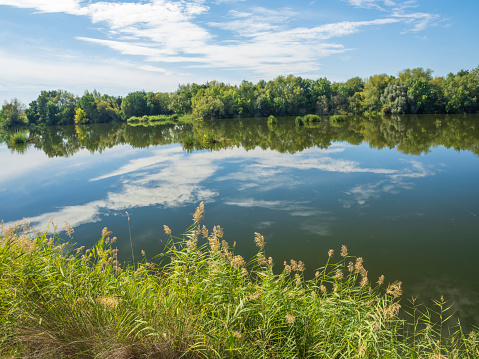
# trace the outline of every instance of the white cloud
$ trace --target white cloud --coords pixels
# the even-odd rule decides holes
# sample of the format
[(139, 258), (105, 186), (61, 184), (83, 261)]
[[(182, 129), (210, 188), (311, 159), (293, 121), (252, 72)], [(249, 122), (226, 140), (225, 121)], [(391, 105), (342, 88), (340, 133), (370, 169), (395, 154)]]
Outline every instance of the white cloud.
[(392, 14), (393, 18), (401, 19), (404, 23), (409, 24), (413, 27), (406, 29), (403, 33), (412, 32), (416, 32), (424, 30), (430, 26), (436, 23), (440, 20), (440, 16), (435, 14), (423, 13), (418, 12), (414, 13), (405, 13), (401, 11), (397, 11)]
[(8, 100), (13, 97), (17, 97), (24, 102), (28, 102), (37, 97), (41, 90), (52, 90), (61, 88), (81, 95), (85, 90), (95, 88), (101, 92), (105, 92), (111, 95), (124, 95), (129, 92), (142, 89), (149, 91), (157, 91), (159, 82), (165, 91), (174, 91), (180, 83), (185, 82), (185, 76), (178, 74), (163, 73), (146, 68), (141, 64), (123, 61), (94, 59), (84, 61), (77, 58), (68, 59), (55, 57), (29, 56), (24, 56), (12, 54), (0, 49), (0, 76), (4, 90), (0, 89), (0, 99)]
[[(270, 77), (293, 72), (298, 75), (317, 73), (321, 58), (350, 51), (341, 44), (326, 40), (352, 34), (370, 26), (382, 26), (398, 22), (416, 21), (415, 29), (419, 29), (426, 24), (425, 19), (413, 19), (398, 13), (391, 17), (367, 21), (346, 21), (310, 27), (293, 27), (293, 23), (296, 13), (288, 8), (276, 10), (263, 7), (254, 7), (244, 11), (232, 11), (220, 22), (201, 22), (201, 16), (212, 14), (205, 0), (154, 0), (139, 2), (115, 2), (111, 1), (89, 2), (77, 0), (54, 1), (42, 0), (0, 0), (0, 4), (33, 9), (43, 12), (61, 12), (89, 17), (94, 24), (106, 26), (106, 38), (97, 38), (78, 35), (77, 40), (94, 43), (116, 51), (123, 55), (136, 56), (141, 63), (136, 64), (137, 69), (168, 76), (179, 71), (173, 70), (167, 66), (180, 65), (184, 68), (243, 70), (251, 71), (262, 77), (266, 76)], [(215, 34), (216, 29), (230, 31), (230, 36), (226, 39)], [(361, 0), (352, 0), (358, 6), (376, 2)], [(394, 2), (385, 0), (385, 5), (392, 6)]]
[(356, 7), (375, 9), (390, 13), (389, 14), (390, 18), (395, 19), (403, 23), (410, 25), (409, 29), (404, 30), (403, 33), (423, 31), (432, 25), (437, 23), (442, 18), (441, 15), (422, 12), (411, 12), (407, 9), (419, 7), (415, 0), (411, 0), (398, 2), (390, 0), (344, 0), (348, 3)]
[(41, 12), (65, 12), (63, 13), (82, 15), (86, 13), (81, 10), (81, 5), (82, 0), (0, 0), (0, 5), (14, 6), (20, 8), (29, 8), (34, 9)]

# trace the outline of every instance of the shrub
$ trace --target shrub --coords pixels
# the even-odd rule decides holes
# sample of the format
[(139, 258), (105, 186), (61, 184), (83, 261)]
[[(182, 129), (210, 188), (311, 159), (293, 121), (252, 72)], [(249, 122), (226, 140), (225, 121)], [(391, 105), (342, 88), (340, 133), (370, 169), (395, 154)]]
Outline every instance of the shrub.
[(276, 124), (277, 124), (277, 120), (275, 116), (271, 115), (270, 115), (267, 122), (269, 125)]
[(312, 114), (309, 114), (304, 116), (304, 121), (307, 122), (319, 122), (321, 120), (320, 116)]
[(16, 131), (11, 135), (10, 139), (9, 143), (10, 142), (13, 144), (23, 144), (27, 142), (27, 137), (26, 133), (18, 131)]

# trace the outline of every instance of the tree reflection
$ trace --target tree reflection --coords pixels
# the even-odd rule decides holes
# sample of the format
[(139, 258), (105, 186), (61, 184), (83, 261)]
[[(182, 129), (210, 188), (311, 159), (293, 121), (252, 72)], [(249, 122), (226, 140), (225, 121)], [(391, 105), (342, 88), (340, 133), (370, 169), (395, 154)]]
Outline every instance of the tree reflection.
[(247, 150), (256, 148), (269, 149), (283, 153), (296, 153), (312, 147), (326, 149), (336, 142), (343, 141), (355, 145), (367, 142), (372, 149), (395, 148), (402, 153), (414, 155), (427, 154), (433, 148), (439, 146), (472, 152), (479, 156), (479, 115), (452, 116), (448, 115), (392, 115), (381, 117), (349, 117), (339, 125), (325, 116), (318, 122), (306, 122), (303, 127), (295, 124), (294, 118), (279, 118), (277, 124), (269, 125), (265, 119), (220, 120), (200, 121), (193, 123), (134, 126), (125, 123), (67, 126), (40, 127), (29, 132), (28, 137), (36, 140), (18, 145), (9, 140), (14, 133), (3, 132), (0, 137), (0, 142), (6, 143), (8, 148), (18, 153), (24, 153), (28, 147), (38, 148), (50, 157), (70, 156), (81, 150), (86, 149), (92, 153), (100, 152), (118, 145), (127, 144), (137, 148), (178, 143), (184, 143), (184, 151), (208, 150), (213, 151), (241, 146)]

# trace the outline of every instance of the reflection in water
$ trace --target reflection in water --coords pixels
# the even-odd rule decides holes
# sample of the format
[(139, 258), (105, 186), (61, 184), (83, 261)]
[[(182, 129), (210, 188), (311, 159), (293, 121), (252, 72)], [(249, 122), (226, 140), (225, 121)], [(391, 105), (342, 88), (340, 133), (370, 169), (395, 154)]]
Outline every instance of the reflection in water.
[[(193, 140), (192, 144), (185, 146), (188, 151), (208, 149), (212, 150), (239, 147), (249, 150), (258, 147), (282, 152), (295, 153), (313, 147), (327, 149), (335, 142), (347, 142), (355, 146), (366, 141), (372, 149), (397, 148), (401, 153), (415, 155), (426, 154), (434, 147), (443, 146), (457, 150), (467, 150), (479, 155), (479, 115), (421, 115), (405, 115), (380, 118), (351, 118), (339, 127), (325, 119), (320, 122), (308, 124), (304, 126), (295, 126), (293, 119), (283, 119), (273, 128), (269, 128), (265, 119), (252, 119), (207, 121), (176, 125), (168, 124), (152, 126), (131, 126), (125, 123), (109, 125), (94, 125), (49, 127), (32, 130), (29, 137), (35, 140), (25, 144), (16, 145), (9, 140), (13, 133), (0, 133), (0, 143), (4, 142), (13, 151), (24, 153), (27, 148), (32, 147), (42, 149), (49, 157), (70, 156), (82, 149), (100, 153), (109, 148), (127, 143), (136, 148), (177, 143), (182, 143), (190, 134)], [(205, 137), (210, 139), (205, 143)]]
[(345, 208), (351, 208), (353, 204), (364, 205), (370, 200), (379, 198), (382, 193), (399, 194), (401, 190), (412, 189), (413, 185), (412, 181), (406, 181), (406, 179), (415, 179), (434, 175), (435, 173), (434, 168), (426, 168), (426, 166), (418, 161), (409, 161), (403, 160), (401, 161), (407, 164), (411, 164), (409, 168), (405, 168), (389, 175), (384, 179), (374, 183), (368, 183), (357, 185), (352, 188), (345, 193), (351, 197), (351, 199), (340, 199)]
[[(294, 258), (311, 263), (310, 272), (320, 263), (328, 249), (348, 245), (353, 253), (364, 257), (372, 275), (385, 274), (389, 280), (402, 279), (409, 293), (437, 295), (432, 287), (440, 280), (445, 297), (448, 292), (453, 299), (466, 292), (467, 297), (460, 300), (460, 315), (471, 320), (473, 308), (479, 313), (479, 303), (472, 298), (477, 295), (478, 279), (462, 265), (479, 251), (478, 234), (479, 205), (475, 181), (478, 175), (479, 116), (471, 116), (465, 118), (437, 116), (373, 119), (353, 118), (337, 128), (325, 120), (310, 127), (296, 127), (293, 119), (283, 119), (271, 129), (262, 119), (204, 122), (192, 124), (131, 127), (125, 124), (46, 128), (33, 131), (27, 136), (37, 139), (18, 149), (8, 141), (9, 133), (0, 134), (0, 167), (0, 202), (10, 204), (0, 210), (0, 217), (11, 223), (25, 216), (38, 228), (45, 228), (51, 216), (57, 223), (70, 222), (84, 236), (95, 238), (99, 227), (108, 226), (126, 244), (127, 227), (118, 220), (127, 210), (132, 218), (136, 250), (147, 249), (157, 253), (158, 228), (177, 217), (188, 218), (194, 207), (202, 200), (207, 204), (207, 216), (225, 228), (228, 239), (239, 243), (245, 252), (255, 253), (246, 243), (254, 231), (262, 231), (268, 243), (268, 250), (278, 263)], [(194, 142), (186, 147), (181, 142), (190, 134)], [(449, 151), (444, 148), (451, 148), (467, 152)], [(177, 230), (186, 229), (182, 224), (178, 224)], [(205, 135), (214, 141), (204, 142)]]
[[(54, 217), (57, 221), (67, 221), (75, 227), (81, 224), (98, 221), (101, 214), (110, 211), (122, 211), (133, 208), (160, 205), (164, 208), (173, 208), (202, 201), (211, 202), (218, 193), (207, 187), (207, 181), (214, 177), (223, 162), (232, 161), (243, 164), (239, 171), (234, 170), (225, 175), (214, 181), (234, 181), (240, 183), (245, 182), (252, 188), (256, 188), (260, 191), (269, 191), (279, 188), (289, 187), (293, 188), (301, 183), (297, 181), (295, 186), (290, 170), (309, 170), (346, 173), (365, 173), (385, 175), (391, 184), (395, 183), (397, 189), (403, 184), (402, 177), (418, 178), (428, 174), (416, 162), (409, 168), (398, 169), (378, 168), (362, 168), (359, 162), (330, 157), (331, 151), (318, 149), (305, 151), (302, 158), (272, 151), (235, 149), (217, 152), (200, 152), (189, 154), (178, 147), (164, 148), (160, 147), (151, 151), (151, 155), (131, 160), (117, 169), (91, 178), (90, 182), (102, 181), (114, 177), (122, 177), (115, 191), (106, 192), (105, 197), (77, 206), (65, 206), (56, 211), (27, 218), (31, 223), (39, 228), (46, 227), (50, 218)], [(223, 201), (227, 205), (233, 205), (250, 208), (255, 207), (287, 211), (293, 216), (309, 216), (322, 213), (315, 208), (302, 201), (268, 201), (243, 198), (239, 200), (230, 199)], [(359, 191), (357, 187), (349, 192), (356, 198)], [(345, 148), (337, 148), (336, 154), (342, 155)], [(240, 185), (240, 191), (248, 189), (244, 185)]]

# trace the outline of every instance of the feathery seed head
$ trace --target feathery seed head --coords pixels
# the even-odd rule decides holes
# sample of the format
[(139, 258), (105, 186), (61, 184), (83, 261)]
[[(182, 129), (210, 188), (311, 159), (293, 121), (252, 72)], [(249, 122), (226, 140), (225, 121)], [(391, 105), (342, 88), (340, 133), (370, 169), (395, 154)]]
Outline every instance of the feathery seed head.
[(362, 257), (358, 257), (356, 260), (354, 267), (355, 267), (356, 273), (360, 273), (362, 271), (363, 267), (363, 259)]
[(291, 267), (293, 271), (297, 271), (298, 269), (298, 263), (294, 260), (292, 259), (290, 262)]
[(303, 262), (302, 261), (298, 261), (298, 263), (297, 270), (301, 272), (304, 272), (305, 270), (305, 266)]
[(167, 235), (171, 235), (171, 229), (166, 225), (164, 225), (164, 230)]
[(202, 230), (202, 234), (204, 238), (208, 238), (208, 232), (209, 234), (208, 230), (205, 225), (203, 225)]
[(68, 236), (71, 237), (74, 232), (74, 230), (72, 226), (67, 222), (66, 221), (64, 222), (65, 226), (65, 230)]
[(384, 309), (383, 314), (385, 318), (389, 318), (391, 319), (397, 316), (401, 307), (402, 306), (397, 303), (394, 303), (389, 306), (385, 308)]
[(285, 317), (286, 323), (292, 325), (294, 324), (296, 319), (294, 315), (290, 313), (287, 313)]
[(230, 263), (233, 268), (239, 268), (244, 266), (245, 265), (245, 261), (242, 256), (238, 255), (233, 257)]
[(338, 280), (342, 280), (343, 278), (343, 273), (341, 269), (337, 269), (336, 271), (335, 278)]
[(396, 281), (393, 283), (388, 285), (388, 287), (386, 291), (386, 293), (391, 295), (395, 298), (397, 298), (401, 296), (402, 294), (402, 287), (401, 289), (402, 282), (398, 281)]
[(290, 265), (286, 264), (286, 261), (285, 264), (284, 272), (288, 275), (291, 273), (292, 269)]
[(202, 201), (197, 208), (193, 216), (194, 221), (195, 223), (199, 223), (204, 217), (203, 218), (204, 210), (204, 204)]
[(255, 236), (254, 240), (256, 245), (257, 246), (262, 249), (264, 248), (265, 244), (264, 238), (260, 233), (254, 232)]
[(112, 232), (107, 230), (109, 229), (106, 227), (104, 227), (102, 231), (102, 237), (106, 237), (110, 235)]

